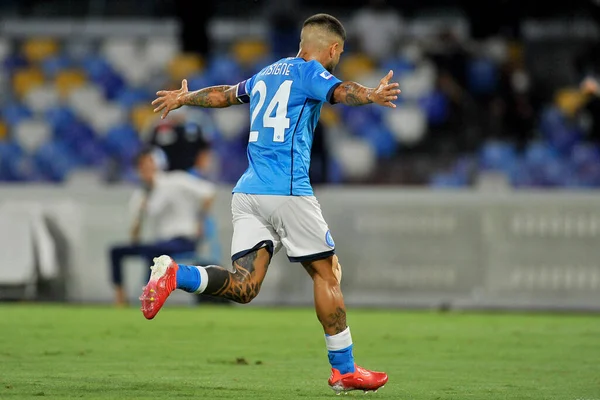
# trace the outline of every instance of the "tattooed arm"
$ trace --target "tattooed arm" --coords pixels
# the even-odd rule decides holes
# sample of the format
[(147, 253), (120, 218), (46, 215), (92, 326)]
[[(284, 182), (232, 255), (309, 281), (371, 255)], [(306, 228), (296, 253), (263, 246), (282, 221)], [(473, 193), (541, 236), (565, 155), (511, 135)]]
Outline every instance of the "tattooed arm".
[(373, 103), (393, 108), (396, 107), (392, 101), (397, 99), (397, 96), (400, 92), (398, 83), (388, 83), (394, 74), (391, 70), (385, 77), (381, 79), (379, 86), (376, 88), (368, 88), (355, 82), (349, 81), (343, 82), (334, 90), (333, 97), (333, 102), (345, 104), (351, 106), (358, 106)]
[(179, 108), (184, 105), (205, 107), (206, 108), (222, 108), (244, 103), (239, 98), (237, 94), (238, 85), (228, 86), (230, 85), (213, 86), (191, 92), (188, 91), (187, 80), (183, 79), (181, 88), (177, 90), (167, 91), (160, 91), (156, 93), (158, 97), (151, 103), (156, 107), (153, 112), (158, 112), (163, 111), (161, 117), (163, 119), (167, 116), (169, 112)]

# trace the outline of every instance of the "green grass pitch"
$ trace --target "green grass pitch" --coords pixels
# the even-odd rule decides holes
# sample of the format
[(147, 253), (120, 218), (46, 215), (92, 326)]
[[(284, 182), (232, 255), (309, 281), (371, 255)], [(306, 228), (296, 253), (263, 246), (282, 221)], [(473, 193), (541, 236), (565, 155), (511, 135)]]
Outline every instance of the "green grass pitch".
[[(329, 372), (322, 331), (311, 309), (201, 306), (194, 308), (167, 307), (152, 321), (146, 321), (137, 309), (114, 309), (107, 307), (0, 304), (0, 399), (243, 399), (336, 399), (326, 382)], [(349, 310), (349, 323), (354, 337), (356, 359), (363, 367), (387, 371), (391, 379), (384, 389), (367, 397), (377, 399), (472, 399), (480, 400), (513, 399), (600, 400), (600, 317), (596, 315), (445, 313), (415, 311)], [(347, 397), (366, 396), (356, 392)]]

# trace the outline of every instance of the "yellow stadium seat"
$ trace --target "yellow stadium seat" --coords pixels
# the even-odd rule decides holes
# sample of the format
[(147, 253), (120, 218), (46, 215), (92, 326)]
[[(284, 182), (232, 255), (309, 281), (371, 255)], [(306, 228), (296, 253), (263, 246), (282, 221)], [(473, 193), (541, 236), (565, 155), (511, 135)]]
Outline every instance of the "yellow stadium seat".
[(7, 137), (8, 133), (8, 129), (6, 125), (3, 121), (0, 121), (0, 140), (4, 140)]
[(324, 104), (321, 113), (320, 121), (326, 126), (334, 126), (340, 123), (340, 117), (337, 111), (332, 106), (328, 104)]
[(268, 54), (269, 50), (268, 45), (264, 41), (256, 39), (250, 39), (246, 40), (241, 40), (234, 43), (232, 47), (232, 53), (237, 62), (245, 66), (250, 65), (263, 58)]
[(204, 67), (204, 61), (200, 55), (192, 53), (184, 53), (176, 56), (168, 63), (167, 69), (169, 76), (176, 81), (180, 81), (185, 78), (189, 78), (192, 75), (201, 72)]
[(85, 84), (87, 80), (87, 78), (84, 72), (80, 70), (76, 69), (71, 69), (69, 70), (65, 70), (58, 72), (55, 78), (55, 84), (59, 93), (61, 97), (67, 97), (72, 90)]
[(359, 77), (373, 71), (375, 67), (375, 64), (373, 60), (367, 56), (363, 54), (353, 54), (346, 57), (341, 60), (339, 67), (339, 75), (340, 79), (347, 80), (355, 80)]
[(22, 50), (25, 57), (31, 62), (38, 62), (47, 58), (57, 53), (59, 49), (57, 41), (51, 38), (33, 38), (26, 41), (23, 45)]
[(13, 89), (18, 97), (22, 97), (31, 89), (36, 86), (40, 85), (44, 83), (44, 76), (42, 72), (39, 68), (32, 67), (26, 68), (16, 71), (13, 77)]
[(568, 116), (572, 116), (581, 108), (585, 101), (585, 96), (576, 88), (565, 88), (558, 90), (555, 96), (555, 103), (564, 114)]
[(145, 131), (158, 117), (159, 119), (159, 114), (153, 112), (153, 106), (148, 104), (140, 104), (132, 108), (131, 117), (132, 123), (137, 132), (141, 133)]

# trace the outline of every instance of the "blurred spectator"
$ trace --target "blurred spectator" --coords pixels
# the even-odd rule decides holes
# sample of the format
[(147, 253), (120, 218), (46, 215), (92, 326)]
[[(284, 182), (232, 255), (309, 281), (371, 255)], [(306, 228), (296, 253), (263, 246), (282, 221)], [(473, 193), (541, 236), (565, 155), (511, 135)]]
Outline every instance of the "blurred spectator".
[[(141, 257), (148, 266), (152, 264), (152, 259), (166, 253), (176, 258), (180, 254), (195, 253), (199, 242), (203, 235), (205, 223), (204, 219), (212, 205), (215, 189), (213, 184), (183, 171), (162, 172), (158, 169), (154, 148), (148, 147), (142, 150), (137, 159), (137, 167), (142, 187), (133, 194), (130, 203), (133, 219), (130, 244), (117, 245), (110, 249), (112, 280), (115, 290), (115, 303), (121, 306), (127, 304), (127, 297), (123, 286), (122, 267), (123, 259), (130, 256)], [(151, 240), (141, 244), (142, 227), (146, 224), (150, 225)]]
[(350, 41), (357, 44), (357, 50), (367, 55), (377, 61), (381, 61), (389, 57), (396, 55), (403, 34), (404, 22), (400, 14), (397, 9), (390, 5), (384, 0), (370, 0), (366, 6), (357, 10), (353, 15), (349, 31), (350, 37)]
[(200, 125), (194, 122), (188, 120), (180, 114), (175, 113), (164, 120), (159, 120), (152, 128), (149, 140), (150, 145), (160, 148), (166, 154), (167, 168), (168, 171), (181, 170), (186, 171), (195, 166), (200, 152), (208, 148), (209, 144)]

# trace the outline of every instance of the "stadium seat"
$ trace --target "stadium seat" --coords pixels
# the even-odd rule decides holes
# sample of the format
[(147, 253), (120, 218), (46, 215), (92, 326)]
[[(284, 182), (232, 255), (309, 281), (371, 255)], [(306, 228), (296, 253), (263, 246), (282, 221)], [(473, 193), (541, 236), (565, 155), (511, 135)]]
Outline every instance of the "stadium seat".
[(59, 54), (48, 57), (41, 61), (41, 68), (47, 80), (48, 79), (53, 79), (59, 72), (64, 70), (70, 67), (72, 63), (70, 59), (64, 55)]
[(500, 171), (506, 172), (512, 169), (518, 159), (517, 153), (513, 144), (507, 142), (496, 140), (487, 140), (482, 146), (479, 152), (479, 164), (482, 169)]
[(54, 82), (61, 98), (67, 98), (73, 89), (83, 86), (87, 82), (87, 78), (85, 74), (82, 70), (76, 69), (68, 69), (64, 70), (58, 71), (54, 78)]
[(212, 114), (215, 122), (216, 127), (221, 135), (228, 140), (239, 136), (243, 132), (247, 133), (249, 121), (248, 109), (244, 107), (231, 107), (220, 110)]
[(576, 143), (571, 150), (570, 159), (573, 164), (578, 167), (584, 167), (595, 164), (600, 164), (600, 149), (598, 145), (585, 142), (580, 143)]
[(44, 83), (44, 76), (41, 70), (35, 67), (19, 69), (14, 73), (13, 78), (13, 89), (15, 93), (18, 98), (23, 98), (28, 91), (35, 87), (40, 85)]
[(44, 113), (45, 111), (59, 103), (59, 94), (55, 85), (47, 83), (46, 84), (40, 85), (33, 88), (26, 93), (23, 100), (24, 104), (35, 113)]
[(1, 114), (4, 121), (8, 126), (13, 126), (21, 122), (21, 121), (32, 117), (33, 114), (31, 110), (22, 104), (16, 102), (12, 102), (4, 106), (1, 110)]
[(34, 152), (52, 137), (52, 129), (45, 120), (33, 119), (31, 120), (26, 120), (21, 122), (14, 127), (14, 136), (17, 143), (27, 152)]
[(42, 37), (38, 38), (31, 38), (26, 40), (23, 44), (22, 48), (22, 52), (27, 60), (32, 63), (37, 63), (57, 54), (59, 47), (58, 43), (55, 39), (48, 37)]
[(242, 72), (242, 66), (233, 57), (226, 55), (219, 55), (211, 58), (208, 62), (206, 68), (206, 73), (211, 82), (216, 85), (227, 83), (236, 83), (247, 78)]
[(432, 188), (442, 189), (451, 188), (459, 188), (467, 186), (468, 181), (464, 177), (459, 174), (455, 172), (437, 172), (432, 175), (430, 179), (429, 186)]
[(140, 104), (149, 105), (154, 98), (151, 93), (145, 90), (140, 88), (124, 87), (117, 95), (114, 100), (118, 104), (125, 109), (130, 110), (135, 106)]
[(62, 51), (66, 57), (77, 63), (80, 63), (95, 52), (95, 44), (93, 40), (85, 38), (77, 37), (70, 37), (63, 42)]
[(555, 102), (559, 110), (561, 110), (564, 115), (568, 117), (573, 117), (578, 110), (582, 107), (585, 102), (585, 97), (583, 94), (578, 88), (574, 87), (575, 88), (565, 88), (558, 90), (555, 96)]
[(159, 118), (159, 115), (153, 112), (154, 107), (149, 103), (141, 103), (133, 107), (130, 114), (132, 123), (137, 132), (141, 133), (146, 132), (149, 127)]
[(143, 61), (151, 70), (156, 71), (156, 70), (163, 71), (174, 57), (180, 52), (180, 48), (179, 44), (176, 40), (168, 38), (153, 38), (155, 37), (145, 40), (142, 52), (143, 52)]
[(8, 134), (8, 128), (6, 124), (1, 120), (0, 121), (0, 141), (1, 141), (5, 140)]
[(43, 144), (33, 155), (35, 164), (40, 173), (45, 180), (58, 183), (66, 180), (69, 174), (77, 164), (77, 160), (75, 156), (68, 148), (65, 144), (57, 140), (50, 140)]
[(2, 62), (3, 69), (8, 73), (12, 74), (17, 70), (26, 68), (28, 65), (28, 63), (24, 56), (20, 54), (7, 54)]
[(498, 69), (496, 64), (492, 59), (482, 57), (469, 60), (467, 64), (467, 85), (469, 90), (476, 95), (483, 95), (490, 94), (496, 90), (499, 78), (498, 75)]
[(403, 100), (418, 100), (434, 90), (437, 72), (433, 64), (429, 62), (421, 62), (413, 72), (408, 72), (398, 78), (394, 77), (393, 80), (399, 82), (401, 91), (399, 98)]
[(336, 141), (336, 146), (334, 150), (334, 157), (339, 162), (344, 178), (351, 180), (367, 178), (375, 168), (376, 164), (376, 155), (374, 150), (370, 144), (363, 140), (355, 138), (341, 138)]
[(191, 53), (181, 53), (170, 60), (167, 67), (168, 76), (178, 84), (182, 79), (191, 77), (203, 71), (204, 61), (200, 55)]
[(426, 94), (418, 100), (418, 103), (426, 115), (428, 124), (432, 126), (443, 124), (447, 119), (450, 111), (449, 108), (449, 101), (446, 95), (442, 92), (438, 90), (435, 90)]
[(524, 154), (524, 160), (528, 167), (538, 167), (548, 163), (552, 162), (558, 158), (558, 154), (554, 148), (544, 141), (537, 140), (529, 143), (526, 148)]
[(384, 113), (384, 120), (387, 127), (393, 134), (396, 139), (401, 145), (408, 146), (412, 146), (420, 142), (425, 137), (427, 126), (427, 119), (422, 109), (416, 104), (407, 103), (401, 107), (390, 109)]
[(398, 57), (391, 57), (382, 61), (381, 64), (381, 70), (384, 71), (384, 74), (390, 70), (394, 70), (394, 79), (398, 79), (404, 75), (414, 72), (416, 67), (415, 62), (420, 61), (416, 56), (414, 60), (410, 60), (408, 57), (400, 56)]
[(141, 48), (142, 43), (135, 38), (131, 37), (109, 37), (102, 40), (100, 47), (99, 55), (105, 58), (108, 63), (114, 68), (119, 71), (132, 65), (135, 66), (139, 66), (142, 55)]
[(1, 37), (0, 40), (0, 63), (3, 63), (6, 58), (12, 53), (13, 49), (13, 41), (6, 37)]
[(338, 107), (333, 107), (326, 103), (323, 107), (321, 111), (320, 121), (324, 126), (328, 127), (339, 124), (341, 123), (341, 119)]
[(241, 39), (234, 42), (231, 49), (231, 53), (236, 62), (245, 67), (248, 67), (255, 64), (259, 60), (267, 56), (269, 52), (269, 45), (260, 39), (247, 38), (249, 39)]
[(338, 67), (339, 73), (337, 74), (340, 79), (347, 80), (356, 80), (360, 77), (374, 70), (375, 68), (375, 62), (367, 56), (359, 53), (353, 53), (355, 54), (350, 54), (342, 58)]
[(396, 139), (389, 129), (388, 129), (380, 123), (375, 123), (364, 128), (358, 136), (369, 143), (373, 148), (378, 158), (385, 159), (395, 155), (398, 147), (398, 143)]
[(94, 84), (89, 83), (75, 88), (69, 93), (67, 101), (71, 108), (77, 113), (85, 117), (94, 112), (95, 108), (100, 106), (105, 103), (103, 92)]
[(104, 136), (110, 128), (123, 124), (128, 118), (127, 110), (112, 102), (106, 102), (96, 106), (93, 111), (88, 114), (86, 119), (94, 130), (99, 136)]
[(114, 157), (125, 164), (131, 163), (138, 151), (141, 145), (138, 135), (134, 128), (129, 124), (126, 123), (110, 128), (106, 134), (102, 139), (103, 146), (106, 153)]
[(81, 61), (81, 65), (85, 73), (90, 79), (94, 80), (99, 79), (106, 74), (113, 73), (113, 69), (107, 60), (96, 54), (90, 54)]

